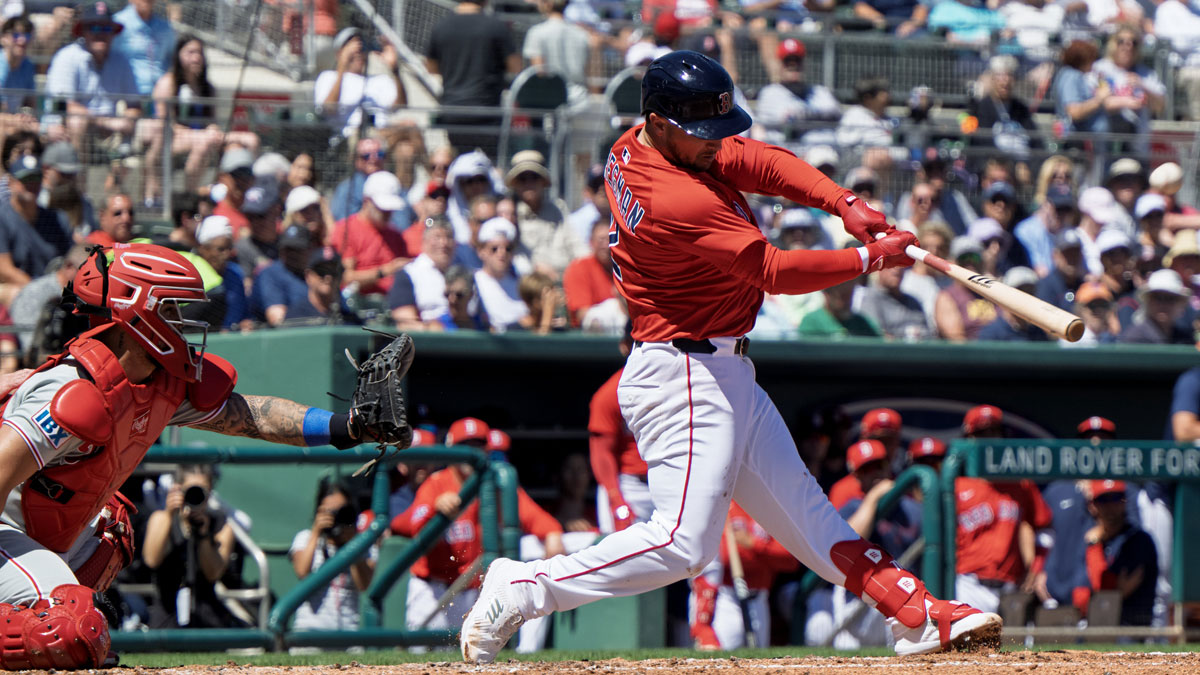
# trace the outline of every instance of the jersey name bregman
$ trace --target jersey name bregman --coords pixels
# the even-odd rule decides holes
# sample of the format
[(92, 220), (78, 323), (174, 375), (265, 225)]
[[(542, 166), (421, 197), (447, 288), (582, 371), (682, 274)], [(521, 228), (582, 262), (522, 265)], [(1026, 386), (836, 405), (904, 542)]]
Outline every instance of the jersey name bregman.
[[(610, 152), (604, 170), (604, 178), (613, 194), (617, 199), (617, 210), (630, 232), (634, 232), (644, 216), (644, 210), (627, 186), (615, 153)], [(623, 156), (628, 157), (627, 151)]]

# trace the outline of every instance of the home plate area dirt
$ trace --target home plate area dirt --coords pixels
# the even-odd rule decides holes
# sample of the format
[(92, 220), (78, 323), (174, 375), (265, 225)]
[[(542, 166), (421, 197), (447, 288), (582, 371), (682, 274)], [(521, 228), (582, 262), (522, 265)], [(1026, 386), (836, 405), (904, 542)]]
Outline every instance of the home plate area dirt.
[(183, 675), (301, 675), (336, 672), (340, 675), (379, 675), (395, 673), (409, 673), (425, 675), (451, 675), (461, 673), (563, 673), (588, 674), (661, 673), (781, 674), (828, 673), (839, 675), (927, 673), (941, 675), (978, 675), (982, 673), (1030, 673), (1036, 671), (1038, 675), (1065, 673), (1095, 673), (1101, 675), (1119, 675), (1125, 673), (1200, 673), (1200, 653), (1146, 653), (1061, 650), (1057, 651), (946, 654), (911, 657), (824, 657), (749, 659), (734, 658), (714, 659), (676, 659), (539, 662), (503, 661), (486, 666), (472, 666), (457, 662), (432, 662), (381, 666), (345, 665), (273, 667), (261, 666), (189, 666), (162, 670), (145, 668), (123, 669), (126, 674), (132, 669), (139, 675), (159, 675), (166, 670)]

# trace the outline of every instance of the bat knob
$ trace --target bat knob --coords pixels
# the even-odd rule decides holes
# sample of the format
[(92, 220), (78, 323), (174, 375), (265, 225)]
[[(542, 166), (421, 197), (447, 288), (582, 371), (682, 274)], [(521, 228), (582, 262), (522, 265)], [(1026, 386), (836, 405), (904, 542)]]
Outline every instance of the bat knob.
[(1079, 319), (1075, 319), (1069, 323), (1065, 332), (1066, 339), (1070, 342), (1076, 342), (1080, 340), (1085, 332), (1085, 328), (1083, 322)]

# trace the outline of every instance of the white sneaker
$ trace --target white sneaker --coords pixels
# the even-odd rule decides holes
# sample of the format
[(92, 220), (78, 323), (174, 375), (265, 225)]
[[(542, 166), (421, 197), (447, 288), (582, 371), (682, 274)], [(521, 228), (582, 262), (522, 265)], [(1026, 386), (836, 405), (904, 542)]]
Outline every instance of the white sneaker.
[(895, 643), (895, 652), (899, 655), (912, 655), (936, 653), (953, 649), (970, 651), (978, 646), (999, 646), (1003, 621), (997, 614), (981, 612), (964, 604), (941, 600), (930, 603), (925, 624), (912, 629), (893, 619), (888, 621), (892, 626)]
[(470, 663), (482, 664), (491, 663), (499, 652), (525, 621), (512, 602), (509, 593), (509, 587), (514, 574), (514, 569), (521, 564), (505, 558), (497, 558), (488, 568), (477, 600), (465, 619), (460, 634), (460, 643), (464, 660)]

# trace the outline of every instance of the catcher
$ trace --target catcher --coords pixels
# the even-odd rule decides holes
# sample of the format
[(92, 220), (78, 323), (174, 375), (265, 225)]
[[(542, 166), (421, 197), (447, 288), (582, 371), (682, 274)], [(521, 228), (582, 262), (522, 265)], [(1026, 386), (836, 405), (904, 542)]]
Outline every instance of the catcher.
[(126, 502), (117, 492), (166, 425), (182, 425), (298, 446), (333, 445), (344, 450), (366, 440), (406, 447), (411, 438), (398, 385), (412, 360), (412, 342), (405, 334), (363, 365), (350, 412), (339, 414), (278, 398), (235, 393), (236, 372), (226, 360), (205, 352), (206, 323), (182, 319), (183, 305), (206, 301), (203, 280), (194, 266), (175, 251), (149, 244), (117, 244), (110, 250), (94, 249), (64, 292), (64, 300), (90, 319), (91, 327), (37, 369), (0, 382), (4, 408), (0, 431), (0, 487), (7, 499), (0, 521), (0, 597), (1, 667), (6, 669), (97, 668), (108, 661), (110, 642), (106, 621), (92, 595), (105, 589), (134, 553)]

